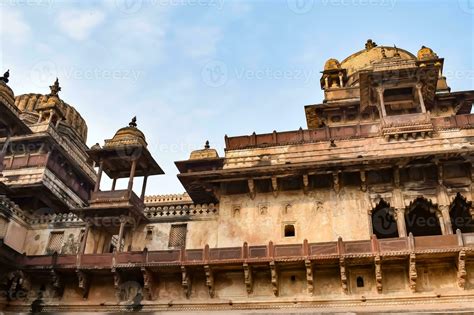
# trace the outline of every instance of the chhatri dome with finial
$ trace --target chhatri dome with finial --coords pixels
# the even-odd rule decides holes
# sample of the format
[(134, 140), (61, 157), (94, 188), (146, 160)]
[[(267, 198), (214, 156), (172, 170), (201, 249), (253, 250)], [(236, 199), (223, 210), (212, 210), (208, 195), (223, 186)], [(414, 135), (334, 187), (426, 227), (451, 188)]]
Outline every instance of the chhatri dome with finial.
[(191, 152), (189, 160), (208, 159), (219, 158), (218, 151), (210, 147), (209, 141), (206, 141), (204, 148), (204, 149), (195, 150)]
[(137, 145), (147, 147), (147, 144), (145, 136), (142, 131), (137, 128), (137, 118), (133, 117), (128, 126), (119, 129), (115, 134), (113, 138), (105, 141), (104, 147), (122, 146), (133, 145)]

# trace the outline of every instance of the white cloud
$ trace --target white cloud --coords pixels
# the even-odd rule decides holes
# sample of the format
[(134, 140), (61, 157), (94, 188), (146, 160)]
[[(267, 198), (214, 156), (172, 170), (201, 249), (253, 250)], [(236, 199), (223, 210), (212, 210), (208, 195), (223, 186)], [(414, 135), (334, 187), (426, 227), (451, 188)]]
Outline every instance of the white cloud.
[(219, 29), (211, 27), (192, 27), (180, 30), (177, 35), (178, 45), (182, 48), (183, 52), (194, 58), (205, 57), (212, 57), (215, 53), (217, 46), (218, 41), (221, 39), (221, 32)]
[(98, 10), (82, 10), (73, 9), (60, 12), (58, 18), (58, 23), (61, 30), (67, 35), (73, 39), (78, 40), (83, 40), (87, 39), (95, 27), (99, 25), (103, 21), (105, 17), (104, 13)]
[(20, 11), (8, 8), (9, 7), (4, 6), (0, 11), (1, 20), (0, 25), (0, 35), (1, 41), (5, 43), (22, 44), (28, 41), (31, 33), (31, 28), (26, 22), (23, 15)]

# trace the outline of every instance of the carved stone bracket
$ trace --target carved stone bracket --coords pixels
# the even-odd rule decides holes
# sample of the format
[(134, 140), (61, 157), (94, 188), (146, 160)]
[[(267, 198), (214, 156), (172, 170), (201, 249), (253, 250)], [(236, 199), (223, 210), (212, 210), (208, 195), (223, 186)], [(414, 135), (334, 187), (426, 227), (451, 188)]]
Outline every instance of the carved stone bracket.
[(114, 282), (115, 295), (118, 301), (120, 302), (122, 298), (122, 290), (121, 286), (122, 282), (122, 276), (120, 272), (116, 269), (114, 268), (111, 270), (113, 274)]
[(278, 195), (278, 182), (277, 177), (273, 176), (271, 179), (272, 187), (272, 189), (274, 197), (277, 197)]
[(271, 279), (272, 289), (275, 296), (278, 296), (279, 292), (279, 285), (278, 281), (279, 281), (278, 277), (278, 273), (276, 265), (274, 261), (272, 261), (269, 263), (271, 274)]
[(248, 179), (247, 184), (248, 182), (249, 196), (252, 200), (255, 198), (256, 194), (255, 184), (253, 179)]
[(334, 172), (333, 175), (333, 187), (335, 192), (338, 193), (339, 193), (340, 189), (340, 183), (339, 172)]
[(182, 281), (182, 285), (186, 298), (189, 298), (191, 294), (191, 280), (189, 272), (185, 266), (181, 266)]
[(465, 289), (465, 286), (467, 275), (465, 263), (466, 258), (466, 254), (465, 250), (461, 250), (458, 255), (457, 268), (458, 269), (457, 274), (458, 285), (461, 289)]
[(90, 285), (90, 275), (81, 270), (77, 270), (76, 272), (78, 277), (78, 286), (82, 291), (82, 295), (83, 299), (87, 299), (89, 293)]
[(375, 276), (377, 291), (380, 293), (382, 293), (383, 286), (382, 283), (382, 276), (381, 259), (380, 255), (376, 255), (374, 259), (375, 269)]
[(341, 283), (342, 289), (345, 294), (349, 293), (348, 292), (348, 279), (347, 281), (346, 267), (345, 260), (342, 256), (339, 260), (340, 271)]
[(310, 295), (313, 295), (314, 291), (313, 278), (313, 267), (311, 261), (308, 259), (306, 259), (305, 262), (306, 272), (307, 286), (307, 290)]
[(361, 181), (360, 185), (361, 191), (366, 192), (367, 190), (366, 174), (365, 170), (361, 170), (360, 173), (360, 181)]
[(308, 194), (309, 190), (309, 176), (306, 174), (304, 174), (303, 177), (303, 188), (304, 194)]
[(144, 267), (141, 268), (144, 282), (143, 288), (144, 294), (145, 299), (151, 301), (155, 299), (154, 294), (155, 283), (155, 279), (153, 273), (148, 269)]
[(417, 274), (416, 265), (416, 257), (415, 253), (411, 253), (409, 259), (409, 286), (412, 292), (415, 293), (416, 291)]
[(206, 286), (208, 287), (209, 295), (212, 299), (213, 298), (215, 293), (214, 282), (214, 277), (213, 272), (210, 266), (209, 265), (205, 265), (204, 268), (206, 279)]
[(27, 274), (20, 270), (16, 270), (9, 273), (5, 278), (3, 283), (7, 288), (7, 299), (11, 299), (16, 296), (18, 292), (27, 293), (31, 290), (31, 279)]
[(54, 292), (54, 296), (57, 297), (58, 297), (62, 296), (64, 289), (64, 283), (62, 278), (54, 269), (52, 270), (51, 271), (51, 284)]
[(253, 290), (253, 280), (252, 267), (245, 263), (243, 264), (244, 276), (244, 280), (246, 288), (248, 294), (251, 294)]

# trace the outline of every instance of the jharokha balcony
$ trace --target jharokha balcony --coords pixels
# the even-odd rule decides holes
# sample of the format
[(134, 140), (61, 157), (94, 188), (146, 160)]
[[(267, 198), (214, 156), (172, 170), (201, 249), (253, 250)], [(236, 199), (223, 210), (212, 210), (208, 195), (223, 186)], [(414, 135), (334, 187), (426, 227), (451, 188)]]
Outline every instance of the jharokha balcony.
[(281, 245), (270, 242), (266, 245), (249, 245), (245, 242), (242, 247), (211, 248), (207, 245), (201, 249), (175, 249), (155, 251), (122, 252), (95, 254), (28, 256), (17, 256), (17, 263), (27, 272), (51, 272), (60, 274), (65, 276), (69, 273), (80, 273), (81, 277), (88, 277), (95, 273), (103, 274), (103, 271), (113, 271), (116, 289), (121, 284), (119, 274), (126, 273), (135, 277), (134, 281), (145, 281), (150, 274), (159, 275), (161, 271), (182, 279), (182, 286), (189, 298), (190, 276), (197, 273), (204, 275), (211, 299), (214, 293), (214, 273), (234, 271), (242, 271), (244, 275), (244, 282), (249, 293), (253, 290), (252, 270), (265, 270), (269, 272), (274, 295), (278, 296), (279, 292), (278, 271), (287, 268), (300, 269), (306, 273), (307, 292), (313, 296), (313, 272), (323, 268), (336, 268), (338, 276), (333, 281), (340, 281), (342, 292), (348, 293), (348, 275), (346, 269), (356, 265), (368, 267), (374, 274), (365, 281), (375, 281), (375, 286), (380, 293), (383, 289), (383, 266), (396, 264), (406, 268), (409, 286), (412, 292), (416, 292), (417, 284), (417, 263), (426, 264), (433, 262), (448, 261), (457, 267), (458, 286), (464, 288), (466, 280), (465, 260), (474, 254), (474, 233), (462, 233), (458, 229), (457, 234), (415, 237), (411, 234), (407, 237), (379, 239), (374, 235), (370, 240), (344, 241), (340, 238), (336, 242), (309, 243), (305, 240), (302, 244)]

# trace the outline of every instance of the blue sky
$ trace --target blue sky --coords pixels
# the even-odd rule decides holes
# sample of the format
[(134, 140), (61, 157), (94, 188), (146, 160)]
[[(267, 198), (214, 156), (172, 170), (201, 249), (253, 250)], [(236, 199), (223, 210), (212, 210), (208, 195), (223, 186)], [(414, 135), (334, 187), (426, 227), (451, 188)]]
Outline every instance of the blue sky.
[(473, 53), (474, 1), (328, 0), (267, 0), (243, 1), (221, 0), (125, 0), (91, 1), (37, 0), (0, 0), (0, 71), (11, 70), (10, 85), (17, 95), (25, 93), (46, 93), (57, 75), (62, 87), (61, 98), (76, 107), (89, 124), (88, 144), (101, 143), (137, 115), (139, 128), (146, 134), (150, 150), (167, 174), (149, 180), (147, 194), (180, 193), (184, 191), (176, 177), (174, 161), (187, 159), (192, 149), (201, 148), (207, 139), (223, 156), (224, 134), (229, 136), (306, 128), (303, 105), (322, 102), (322, 92), (319, 87), (320, 72), (326, 60), (333, 57), (340, 60), (363, 48), (367, 39), (371, 38), (379, 45), (395, 45), (415, 53), (423, 45), (429, 46), (445, 60), (445, 74), (453, 91), (474, 89)]

